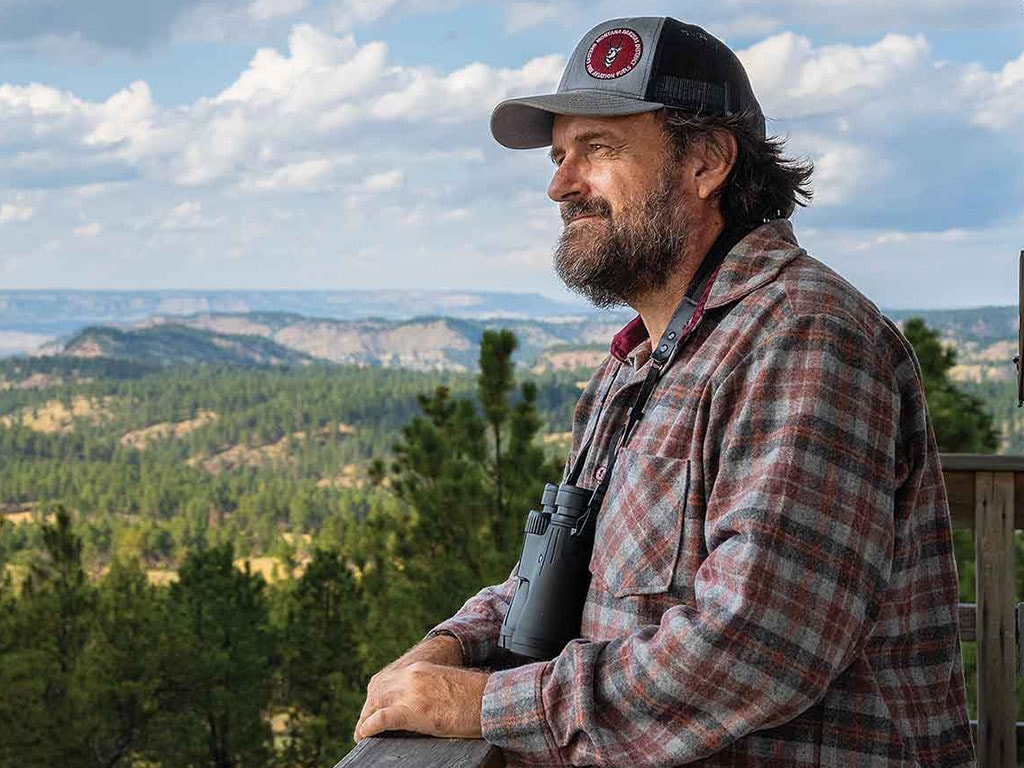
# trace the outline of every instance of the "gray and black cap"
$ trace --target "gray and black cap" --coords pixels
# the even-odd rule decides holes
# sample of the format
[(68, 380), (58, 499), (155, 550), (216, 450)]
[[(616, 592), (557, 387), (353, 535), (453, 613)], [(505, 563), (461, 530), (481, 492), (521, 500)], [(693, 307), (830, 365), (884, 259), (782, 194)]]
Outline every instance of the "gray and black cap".
[(596, 26), (577, 44), (555, 93), (506, 100), (497, 105), (491, 116), (491, 131), (497, 142), (512, 149), (528, 149), (550, 145), (555, 114), (609, 116), (638, 114), (668, 107), (703, 115), (747, 115), (756, 134), (765, 137), (765, 120), (741, 62), (725, 44), (699, 27), (668, 17), (639, 17), (608, 20)]

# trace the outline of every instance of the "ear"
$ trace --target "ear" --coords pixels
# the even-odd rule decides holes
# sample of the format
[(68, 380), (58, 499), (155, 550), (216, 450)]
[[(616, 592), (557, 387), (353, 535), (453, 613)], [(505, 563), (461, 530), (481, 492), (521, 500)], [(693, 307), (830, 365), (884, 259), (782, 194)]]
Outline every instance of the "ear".
[(715, 196), (724, 184), (737, 159), (738, 147), (736, 136), (729, 130), (716, 130), (695, 142), (691, 152), (694, 191), (700, 199), (706, 200)]

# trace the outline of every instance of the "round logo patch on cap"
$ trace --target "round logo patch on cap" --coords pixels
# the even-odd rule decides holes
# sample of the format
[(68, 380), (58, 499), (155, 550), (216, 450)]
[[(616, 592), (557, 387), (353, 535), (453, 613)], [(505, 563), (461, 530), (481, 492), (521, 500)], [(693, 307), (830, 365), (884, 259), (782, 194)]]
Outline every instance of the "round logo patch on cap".
[(586, 59), (586, 66), (588, 74), (597, 79), (614, 79), (625, 75), (632, 71), (640, 60), (643, 48), (640, 36), (633, 30), (626, 28), (618, 28), (603, 32), (589, 48)]

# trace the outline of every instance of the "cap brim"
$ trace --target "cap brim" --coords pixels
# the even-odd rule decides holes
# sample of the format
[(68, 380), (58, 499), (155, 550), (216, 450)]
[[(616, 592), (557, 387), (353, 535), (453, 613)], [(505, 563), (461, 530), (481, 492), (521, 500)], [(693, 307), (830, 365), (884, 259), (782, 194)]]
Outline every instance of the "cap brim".
[(552, 141), (552, 129), (555, 115), (621, 116), (649, 112), (664, 108), (663, 104), (641, 100), (627, 95), (595, 90), (575, 90), (558, 93), (511, 99), (499, 103), (492, 112), (490, 123), (492, 135), (503, 146), (513, 149), (528, 149), (549, 146)]

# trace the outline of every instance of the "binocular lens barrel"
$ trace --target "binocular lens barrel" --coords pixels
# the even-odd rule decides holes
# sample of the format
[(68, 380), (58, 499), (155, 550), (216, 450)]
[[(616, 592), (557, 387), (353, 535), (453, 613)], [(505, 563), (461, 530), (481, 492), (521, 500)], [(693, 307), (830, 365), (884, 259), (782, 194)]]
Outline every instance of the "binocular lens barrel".
[(571, 639), (579, 636), (583, 604), (590, 584), (589, 563), (593, 545), (593, 524), (586, 525), (582, 531), (573, 533), (580, 519), (586, 512), (593, 492), (567, 483), (557, 487), (549, 483), (544, 490), (541, 501), (542, 511), (530, 510), (518, 572), (519, 583), (504, 620), (499, 638), (500, 647), (530, 659), (547, 660), (557, 655)]

